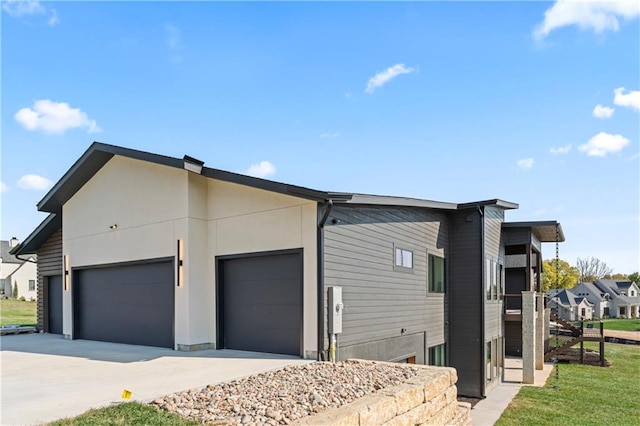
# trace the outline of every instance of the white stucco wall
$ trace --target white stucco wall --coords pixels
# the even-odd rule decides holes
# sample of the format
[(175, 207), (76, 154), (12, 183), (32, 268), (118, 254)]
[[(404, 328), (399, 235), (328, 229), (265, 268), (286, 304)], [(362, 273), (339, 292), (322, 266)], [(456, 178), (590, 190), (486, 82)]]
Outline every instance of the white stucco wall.
[[(303, 353), (315, 353), (317, 345), (317, 312), (316, 293), (317, 281), (316, 232), (317, 208), (315, 202), (245, 186), (210, 179), (188, 171), (115, 156), (63, 206), (63, 253), (69, 255), (70, 268), (175, 256), (177, 240), (182, 240), (184, 249), (183, 286), (175, 288), (175, 344), (186, 346), (216, 343), (215, 256), (303, 248), (304, 270), (304, 334)], [(63, 334), (72, 335), (71, 290), (63, 296), (64, 323)], [(109, 229), (116, 223), (117, 229)]]

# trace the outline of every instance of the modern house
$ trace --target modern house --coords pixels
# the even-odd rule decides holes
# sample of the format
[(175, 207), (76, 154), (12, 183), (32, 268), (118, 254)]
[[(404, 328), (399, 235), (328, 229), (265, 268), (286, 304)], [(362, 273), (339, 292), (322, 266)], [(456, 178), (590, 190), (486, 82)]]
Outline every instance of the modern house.
[[(15, 237), (8, 241), (4, 240), (0, 241), (0, 291), (7, 297), (23, 297), (27, 300), (36, 300), (36, 261), (35, 256), (30, 256), (19, 258), (9, 252), (19, 244), (19, 240)], [(13, 293), (17, 289), (17, 295)]]
[(566, 289), (556, 289), (547, 291), (546, 295), (548, 302), (548, 308), (553, 310), (555, 309), (559, 317), (567, 321), (591, 320), (593, 317), (594, 304), (590, 303), (586, 297), (587, 296), (579, 296), (575, 294), (570, 290)]
[[(501, 379), (505, 344), (504, 288), (520, 289), (521, 304), (520, 333), (532, 348), (534, 316), (526, 314), (539, 289), (540, 242), (565, 239), (558, 222), (504, 222), (505, 212), (519, 205), (497, 199), (463, 204), (407, 198), (320, 191), (246, 176), (207, 167), (193, 157), (175, 158), (94, 142), (37, 205), (39, 210), (50, 214), (12, 253), (38, 255), (38, 329), (73, 339), (85, 339), (192, 350), (225, 348), (293, 355), (312, 359), (355, 358), (448, 365), (458, 368), (460, 395), (485, 397)], [(513, 276), (520, 286), (510, 286), (510, 256), (522, 256), (522, 268), (515, 259)]]
[(609, 279), (599, 279), (592, 283), (580, 283), (570, 290), (572, 293), (578, 296), (585, 297), (594, 305), (594, 317), (603, 318), (613, 317), (624, 318), (636, 318), (640, 317), (640, 290), (637, 284), (630, 281), (626, 281)]

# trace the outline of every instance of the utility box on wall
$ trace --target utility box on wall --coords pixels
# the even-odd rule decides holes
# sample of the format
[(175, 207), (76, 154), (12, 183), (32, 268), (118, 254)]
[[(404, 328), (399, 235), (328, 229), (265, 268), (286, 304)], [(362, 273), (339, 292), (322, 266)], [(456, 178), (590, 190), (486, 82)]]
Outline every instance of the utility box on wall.
[(342, 333), (342, 315), (344, 307), (342, 300), (342, 287), (328, 287), (328, 305), (329, 309), (328, 328), (328, 332), (331, 334), (337, 334)]

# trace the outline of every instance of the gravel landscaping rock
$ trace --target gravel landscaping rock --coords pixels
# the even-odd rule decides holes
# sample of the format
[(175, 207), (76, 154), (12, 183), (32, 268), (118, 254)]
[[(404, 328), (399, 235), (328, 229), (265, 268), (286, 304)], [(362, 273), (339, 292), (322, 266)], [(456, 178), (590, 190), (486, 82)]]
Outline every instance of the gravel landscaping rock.
[(304, 417), (318, 413), (330, 407), (339, 407), (372, 392), (402, 383), (418, 374), (419, 368), (404, 365), (374, 364), (346, 361), (337, 363), (317, 362), (298, 366), (286, 367), (279, 370), (263, 373), (227, 383), (206, 386), (206, 388), (168, 395), (154, 400), (151, 404), (163, 410), (177, 413), (185, 417), (204, 423), (212, 423), (218, 425), (286, 425)]

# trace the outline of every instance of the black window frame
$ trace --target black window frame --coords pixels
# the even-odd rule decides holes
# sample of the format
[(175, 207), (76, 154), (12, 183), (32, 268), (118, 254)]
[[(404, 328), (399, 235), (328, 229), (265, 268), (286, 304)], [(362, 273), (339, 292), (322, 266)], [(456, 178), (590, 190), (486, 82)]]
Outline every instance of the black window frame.
[[(427, 287), (428, 293), (435, 294), (446, 294), (447, 290), (446, 258), (442, 257), (432, 253), (428, 253), (428, 280)], [(439, 261), (439, 265), (441, 265), (442, 277), (442, 281), (438, 283), (438, 285), (435, 284), (435, 280), (436, 265), (436, 261)]]

